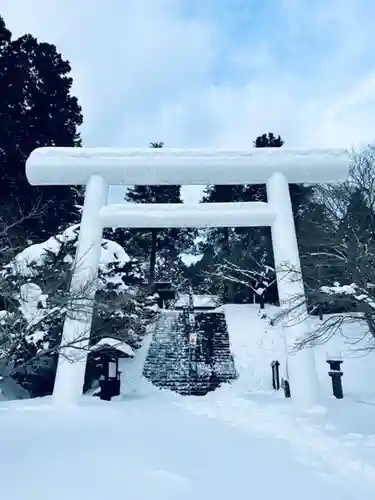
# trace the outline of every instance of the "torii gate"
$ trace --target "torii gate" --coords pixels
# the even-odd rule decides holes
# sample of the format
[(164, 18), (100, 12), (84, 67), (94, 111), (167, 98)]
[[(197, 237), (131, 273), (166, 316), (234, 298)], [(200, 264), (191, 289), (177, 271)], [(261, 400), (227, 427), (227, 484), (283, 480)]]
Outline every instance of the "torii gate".
[[(303, 296), (304, 290), (300, 272), (300, 262), (288, 183), (336, 183), (346, 181), (349, 175), (350, 153), (344, 149), (318, 149), (306, 150), (283, 148), (256, 148), (248, 150), (186, 149), (131, 149), (48, 147), (34, 150), (25, 164), (27, 177), (31, 185), (87, 185), (76, 254), (76, 265), (71, 284), (72, 292), (95, 280), (100, 260), (103, 227), (161, 228), (182, 227), (241, 227), (270, 226), (271, 230), (279, 296), (281, 306), (297, 295)], [(213, 184), (229, 185), (244, 184), (266, 184), (268, 202), (230, 203), (216, 203), (191, 205), (181, 204), (133, 204), (107, 205), (108, 185), (209, 185)], [(64, 347), (60, 353), (53, 396), (56, 403), (75, 404), (82, 393), (88, 345), (87, 334), (91, 327), (95, 290), (91, 288), (84, 312), (78, 317), (65, 319), (63, 333), (64, 345), (75, 343), (75, 347)], [(290, 383), (293, 401), (309, 405), (315, 403), (317, 383), (313, 348), (308, 348), (287, 357)], [(302, 323), (285, 328), (287, 354), (291, 351), (295, 340), (303, 335), (306, 326)], [(81, 354), (77, 362), (71, 363), (69, 359), (72, 352)], [(292, 274), (285, 271), (285, 265), (297, 272)], [(84, 338), (79, 345), (78, 351), (76, 341)]]

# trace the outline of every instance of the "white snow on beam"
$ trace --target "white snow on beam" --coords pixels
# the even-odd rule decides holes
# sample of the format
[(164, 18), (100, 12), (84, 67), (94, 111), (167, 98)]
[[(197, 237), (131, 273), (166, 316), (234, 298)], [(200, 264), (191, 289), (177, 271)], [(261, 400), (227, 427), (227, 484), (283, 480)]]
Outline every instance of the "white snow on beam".
[(158, 228), (201, 227), (255, 227), (270, 226), (276, 216), (267, 204), (262, 202), (240, 202), (238, 203), (202, 203), (194, 205), (176, 204), (134, 204), (128, 203), (106, 206), (101, 209), (100, 216), (103, 227)]
[(27, 161), (26, 170), (28, 181), (33, 185), (85, 185), (90, 177), (96, 174), (102, 176), (109, 185), (192, 185), (265, 183), (275, 171), (285, 174), (289, 183), (334, 183), (347, 180), (350, 161), (350, 152), (345, 149), (320, 149), (254, 148), (246, 150), (193, 149), (148, 148), (135, 149), (47, 147), (34, 150)]

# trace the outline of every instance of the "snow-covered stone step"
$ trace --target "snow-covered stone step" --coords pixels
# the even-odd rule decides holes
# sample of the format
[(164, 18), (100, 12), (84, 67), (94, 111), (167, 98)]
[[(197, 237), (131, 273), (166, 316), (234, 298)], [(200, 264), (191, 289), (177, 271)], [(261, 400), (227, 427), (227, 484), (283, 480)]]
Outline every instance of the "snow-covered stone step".
[[(236, 378), (236, 371), (230, 350), (228, 333), (224, 313), (199, 313), (195, 314), (194, 322), (191, 326), (187, 316), (183, 313), (172, 315), (165, 311), (157, 323), (144, 368), (144, 376), (155, 385), (162, 388), (167, 388), (181, 394), (204, 394), (216, 388), (222, 383)], [(189, 336), (192, 331), (197, 334), (197, 346), (192, 348), (189, 344)]]

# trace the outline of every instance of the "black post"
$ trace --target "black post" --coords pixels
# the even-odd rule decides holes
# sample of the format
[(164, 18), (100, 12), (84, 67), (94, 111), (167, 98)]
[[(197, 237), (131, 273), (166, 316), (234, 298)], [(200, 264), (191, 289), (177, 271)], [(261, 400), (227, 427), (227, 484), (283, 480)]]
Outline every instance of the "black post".
[(341, 364), (344, 362), (341, 360), (327, 360), (327, 362), (330, 366), (330, 370), (328, 373), (332, 380), (332, 384), (333, 394), (337, 399), (343, 399), (343, 392), (342, 379), (343, 373), (341, 370)]
[(280, 378), (279, 369), (280, 363), (276, 360), (275, 360), (271, 362), (272, 374), (272, 386), (274, 390), (278, 391), (280, 388)]
[(290, 398), (291, 396), (290, 385), (288, 380), (282, 379), (282, 387), (284, 391), (285, 398)]
[(321, 304), (319, 306), (319, 320), (322, 321), (323, 321), (324, 317), (323, 316), (323, 308)]
[(265, 309), (265, 299), (263, 295), (260, 295), (260, 308), (261, 310)]
[(100, 399), (106, 401), (111, 401), (112, 396), (111, 394), (110, 385), (108, 379), (104, 379), (99, 381), (100, 387), (101, 388), (100, 395)]

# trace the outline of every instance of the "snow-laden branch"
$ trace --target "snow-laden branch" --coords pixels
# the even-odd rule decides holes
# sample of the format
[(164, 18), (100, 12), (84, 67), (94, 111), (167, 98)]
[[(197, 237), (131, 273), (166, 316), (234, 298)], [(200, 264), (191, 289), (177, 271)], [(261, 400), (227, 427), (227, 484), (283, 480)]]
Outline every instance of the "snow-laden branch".
[[(307, 246), (303, 279), (308, 299), (306, 303), (310, 316), (304, 318), (309, 322), (304, 338), (296, 341), (296, 348), (301, 349), (312, 344), (325, 343), (335, 335), (342, 335), (344, 325), (352, 324), (360, 327), (346, 330), (356, 332), (353, 339), (346, 339), (357, 351), (364, 352), (375, 349), (375, 239), (374, 235), (375, 219), (375, 146), (371, 145), (353, 156), (353, 161), (348, 182), (335, 185), (321, 185), (316, 187), (316, 201), (321, 204), (324, 216), (320, 219), (314, 221), (322, 235), (321, 240), (307, 242)], [(298, 297), (295, 297), (295, 304), (284, 305), (284, 309), (275, 321), (295, 315), (298, 319)], [(320, 317), (314, 316), (318, 312)]]
[[(42, 243), (30, 246), (16, 256), (0, 270), (0, 358), (9, 366), (13, 364), (15, 370), (29, 370), (46, 361), (52, 364), (57, 355), (62, 355), (72, 362), (82, 358), (82, 350), (92, 352), (92, 345), (104, 338), (111, 337), (117, 343), (136, 348), (144, 334), (147, 324), (155, 314), (155, 299), (143, 285), (142, 277), (136, 263), (130, 260), (122, 247), (113, 241), (103, 239), (99, 275), (87, 281), (83, 280), (75, 283), (74, 290), (69, 287), (73, 271), (83, 266), (81, 262), (77, 262), (73, 258), (78, 234), (74, 226)], [(91, 314), (94, 301), (94, 311), (91, 327), (78, 332), (73, 340), (64, 338), (63, 327), (65, 319), (83, 319)]]
[(365, 304), (371, 308), (375, 312), (375, 301), (369, 291), (361, 287), (354, 283), (347, 285), (341, 285), (336, 281), (333, 286), (322, 286), (320, 289), (323, 293), (332, 296), (349, 296), (358, 302)]
[(276, 276), (274, 268), (265, 264), (261, 264), (253, 258), (253, 259), (256, 264), (257, 268), (253, 269), (246, 269), (232, 262), (226, 260), (225, 263), (216, 265), (214, 272), (207, 272), (206, 274), (213, 276), (235, 283), (242, 285), (249, 288), (261, 298), (269, 287), (270, 288), (276, 281)]
[(337, 259), (346, 262), (347, 260), (347, 256), (342, 252), (341, 252), (337, 249), (333, 252), (322, 251), (318, 252), (311, 252), (310, 251), (309, 256), (319, 257), (318, 256), (324, 257), (328, 257), (332, 259)]

